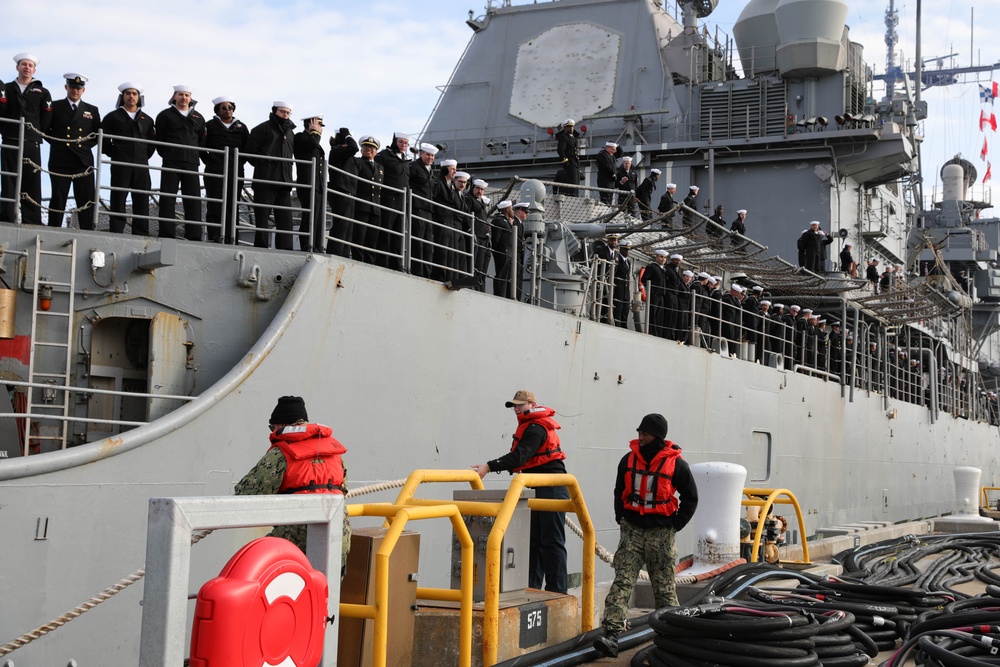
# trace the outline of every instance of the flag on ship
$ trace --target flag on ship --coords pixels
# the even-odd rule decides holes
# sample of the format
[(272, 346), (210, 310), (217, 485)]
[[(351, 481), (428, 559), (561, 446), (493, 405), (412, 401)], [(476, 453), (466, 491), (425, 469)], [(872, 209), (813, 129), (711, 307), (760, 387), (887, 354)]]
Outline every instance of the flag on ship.
[(991, 163), (989, 159), (989, 149), (988, 140), (985, 134), (987, 127), (995, 132), (997, 128), (996, 116), (993, 112), (993, 105), (999, 91), (997, 82), (990, 82), (989, 87), (979, 84), (980, 92), (980, 99), (984, 106), (988, 102), (991, 108), (988, 117), (983, 107), (980, 112), (980, 130), (983, 135), (983, 141), (980, 153), (981, 160), (987, 163), (987, 167), (981, 183), (985, 184), (991, 180)]
[(997, 127), (997, 121), (995, 115), (991, 111), (991, 114), (987, 117), (984, 111), (981, 111), (980, 126), (981, 131), (985, 131), (985, 128), (988, 126), (991, 130), (996, 131)]
[(992, 82), (989, 88), (979, 83), (980, 91), (980, 97), (983, 104), (988, 103), (992, 104), (998, 95), (998, 85), (996, 82)]

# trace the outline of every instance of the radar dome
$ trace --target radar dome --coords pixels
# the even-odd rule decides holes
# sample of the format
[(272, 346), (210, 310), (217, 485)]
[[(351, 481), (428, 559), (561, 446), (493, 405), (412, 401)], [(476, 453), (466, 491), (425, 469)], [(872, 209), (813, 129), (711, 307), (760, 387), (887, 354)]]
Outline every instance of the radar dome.
[(775, 8), (780, 0), (750, 0), (733, 26), (733, 33), (745, 76), (751, 77), (764, 73), (776, 70), (775, 52), (779, 44), (778, 26), (775, 16)]
[(775, 10), (775, 15), (780, 41), (776, 54), (776, 64), (782, 76), (793, 77), (819, 76), (843, 70), (847, 63), (847, 53), (842, 40), (846, 29), (847, 5), (843, 0), (779, 0)]
[(949, 201), (963, 201), (965, 198), (964, 175), (964, 171), (962, 167), (956, 164), (951, 163), (943, 166), (941, 171), (942, 185), (943, 186), (942, 199)]
[(944, 180), (947, 168), (951, 166), (957, 166), (961, 168), (964, 176), (963, 183), (966, 190), (976, 182), (978, 175), (976, 168), (972, 163), (958, 155), (944, 163), (941, 170), (942, 181)]

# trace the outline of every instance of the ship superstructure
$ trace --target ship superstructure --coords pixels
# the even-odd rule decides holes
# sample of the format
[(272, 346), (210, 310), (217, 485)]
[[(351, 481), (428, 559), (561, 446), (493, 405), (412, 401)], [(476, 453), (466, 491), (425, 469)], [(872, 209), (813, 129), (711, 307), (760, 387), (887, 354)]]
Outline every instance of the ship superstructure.
[[(585, 184), (596, 184), (592, 159), (608, 140), (618, 143), (635, 158), (642, 177), (655, 167), (664, 171), (657, 199), (665, 182), (677, 182), (681, 198), (691, 184), (699, 186), (698, 208), (707, 216), (721, 203), (733, 217), (737, 208), (749, 209), (750, 235), (777, 255), (795, 261), (797, 236), (815, 219), (831, 234), (845, 229), (861, 255), (901, 261), (905, 258), (906, 232), (919, 207), (918, 195), (911, 191), (911, 177), (918, 169), (919, 121), (927, 115), (925, 106), (905, 97), (880, 103), (873, 98), (873, 74), (863, 57), (863, 46), (850, 40), (846, 4), (840, 0), (753, 0), (747, 4), (729, 37), (701, 26), (697, 17), (709, 15), (714, 3), (682, 3), (683, 16), (678, 22), (660, 3), (641, 0), (595, 4), (586, 0), (563, 0), (521, 6), (492, 8), (475, 26), (475, 33), (425, 129), (424, 138), (443, 147), (464, 166), (493, 179), (514, 175), (552, 180), (558, 168), (553, 134), (567, 117), (581, 126)], [(455, 117), (476, 120), (467, 127), (455, 127)]]

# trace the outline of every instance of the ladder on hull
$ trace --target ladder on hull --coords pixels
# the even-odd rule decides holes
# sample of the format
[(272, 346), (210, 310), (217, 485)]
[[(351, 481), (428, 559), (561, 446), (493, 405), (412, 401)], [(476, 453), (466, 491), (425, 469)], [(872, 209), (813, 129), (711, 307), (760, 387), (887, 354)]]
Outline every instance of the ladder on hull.
[[(77, 240), (73, 238), (64, 244), (70, 250), (44, 250), (42, 237), (36, 237), (33, 279), (33, 293), (28, 383), (25, 429), (24, 455), (30, 454), (32, 440), (37, 442), (41, 452), (42, 441), (57, 441), (61, 450), (67, 447), (70, 420), (71, 394), (68, 390), (71, 378), (72, 348), (75, 302), (75, 283), (77, 259)], [(45, 416), (48, 412), (60, 422), (57, 436), (43, 431), (32, 437), (32, 425), (52, 420)], [(68, 299), (52, 298), (48, 309), (41, 306), (43, 288), (52, 297), (65, 291)], [(49, 273), (43, 274), (43, 259), (52, 275), (61, 277), (68, 268), (68, 281), (51, 280)], [(55, 350), (55, 354), (39, 359), (40, 352), (47, 349)], [(41, 322), (50, 318), (57, 323), (53, 326), (39, 326)], [(56, 336), (56, 340), (39, 340), (42, 333)], [(52, 389), (35, 387), (35, 383), (52, 385)], [(66, 310), (51, 308), (58, 305), (66, 305)], [(58, 326), (61, 317), (66, 326)], [(40, 361), (43, 370), (39, 370)]]

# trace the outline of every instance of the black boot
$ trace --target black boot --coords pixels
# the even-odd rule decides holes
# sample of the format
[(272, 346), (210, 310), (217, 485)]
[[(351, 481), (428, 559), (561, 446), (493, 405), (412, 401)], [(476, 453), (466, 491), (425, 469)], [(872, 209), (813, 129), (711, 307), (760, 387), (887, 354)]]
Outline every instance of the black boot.
[(593, 646), (596, 651), (603, 656), (612, 658), (617, 657), (619, 653), (618, 640), (619, 633), (614, 631), (605, 630), (604, 635), (593, 642)]

